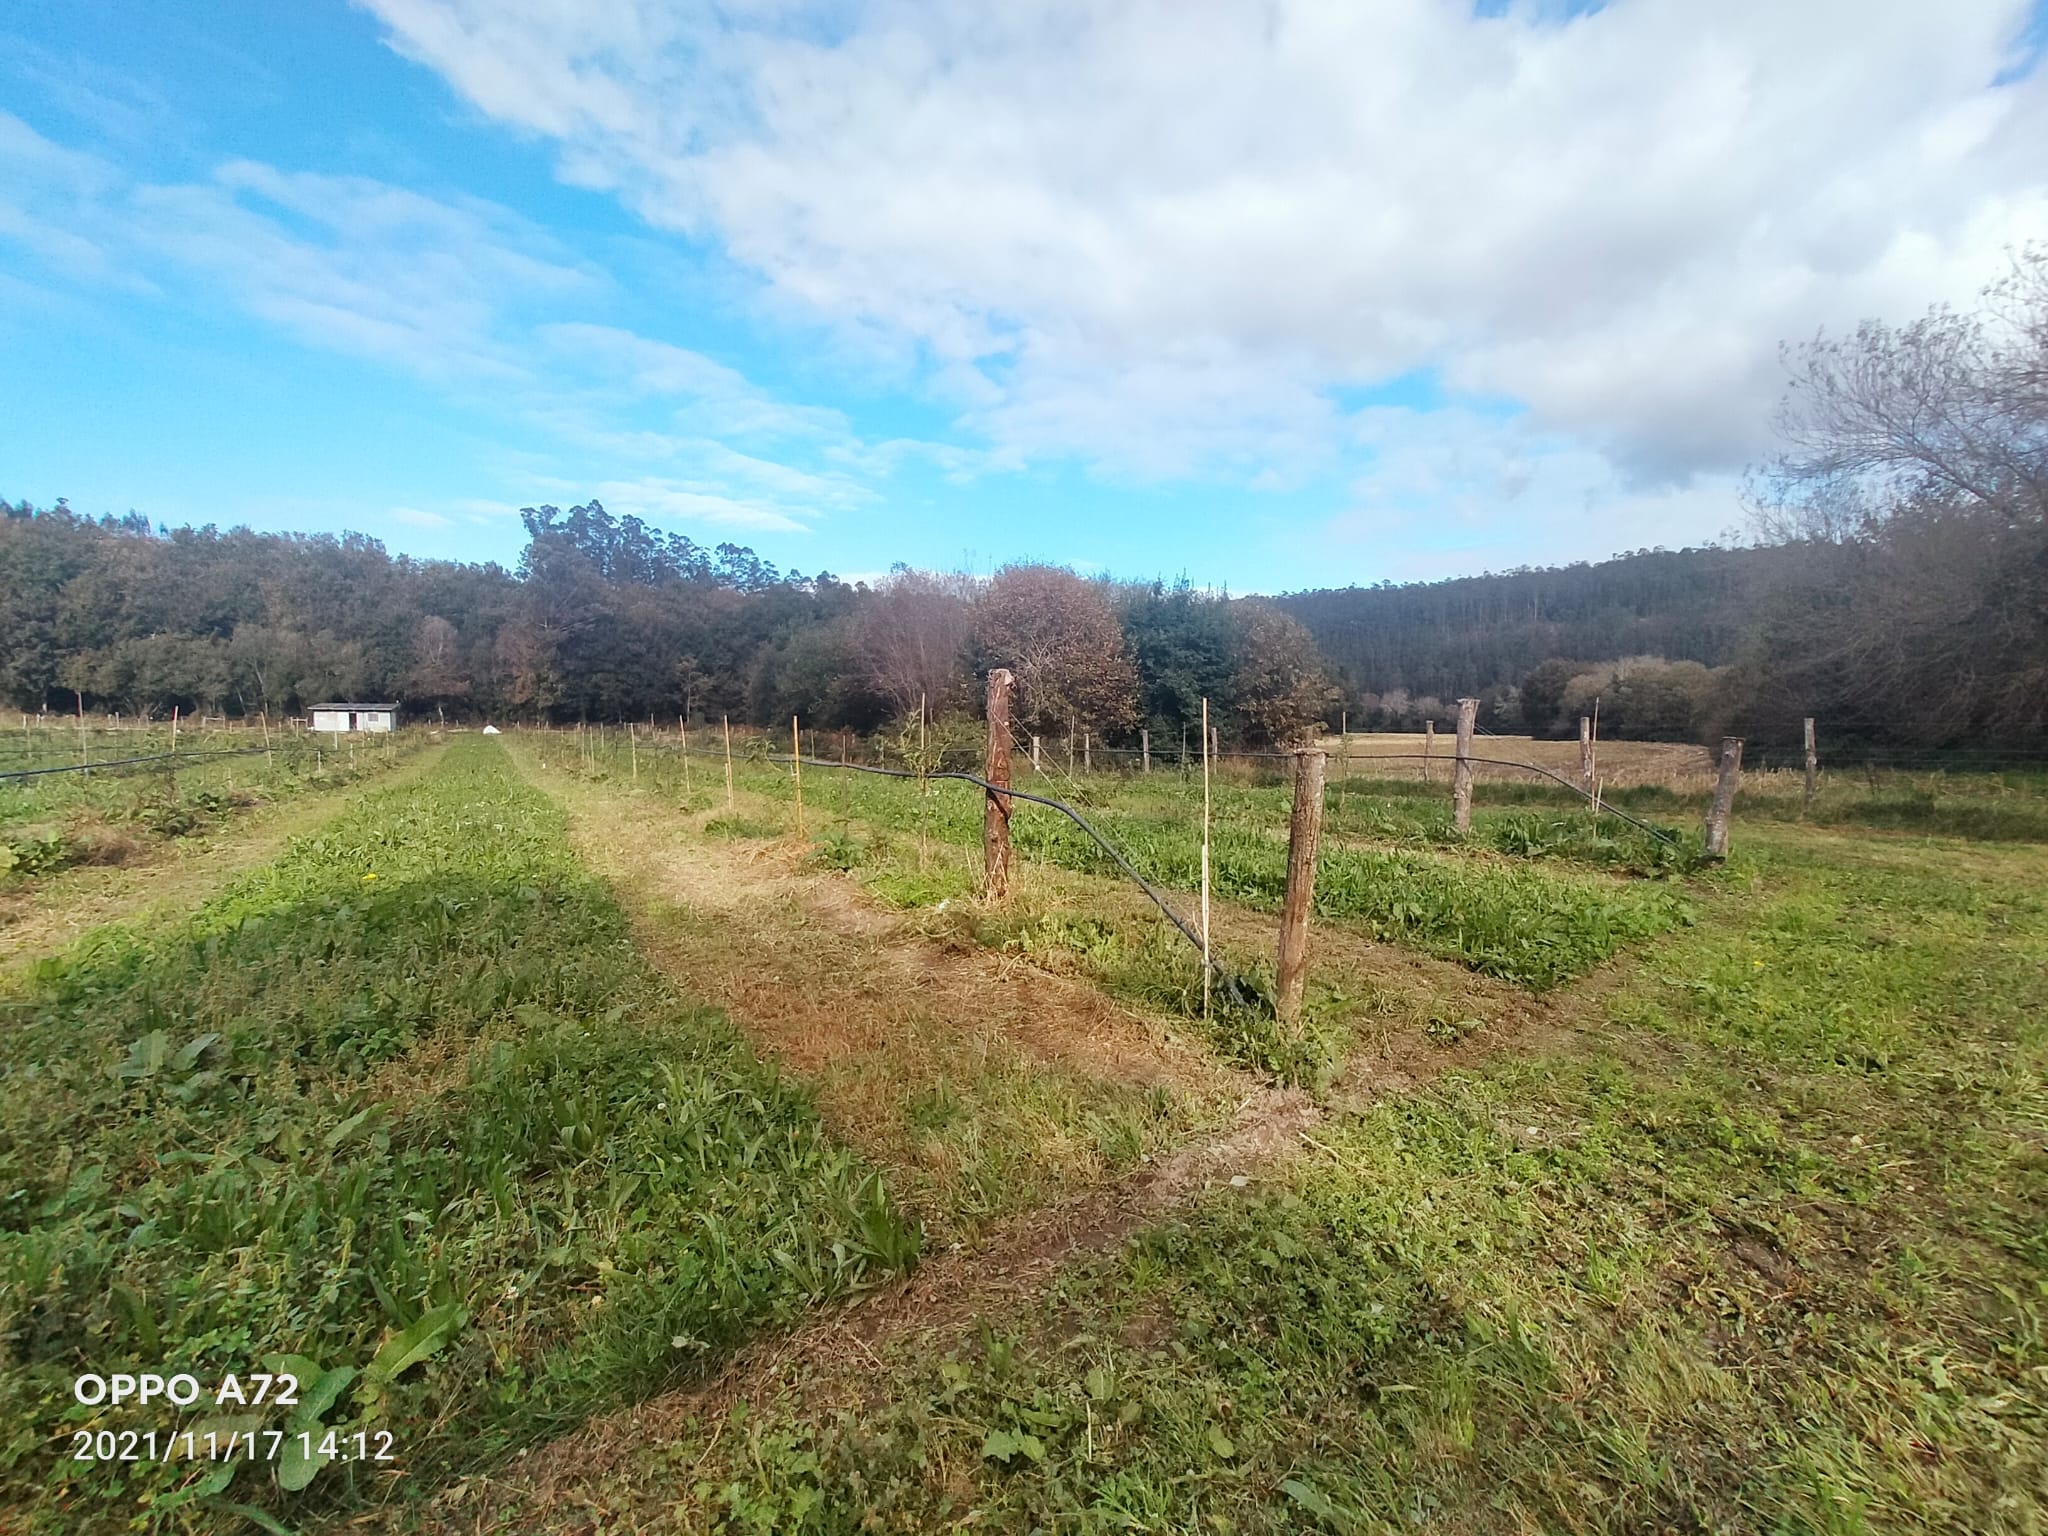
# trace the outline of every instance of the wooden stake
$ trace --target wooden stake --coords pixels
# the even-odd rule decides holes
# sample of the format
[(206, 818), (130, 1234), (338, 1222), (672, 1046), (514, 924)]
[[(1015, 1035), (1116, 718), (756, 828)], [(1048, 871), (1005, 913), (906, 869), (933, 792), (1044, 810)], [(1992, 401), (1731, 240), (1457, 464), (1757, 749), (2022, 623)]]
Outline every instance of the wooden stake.
[(1458, 701), (1458, 712), (1456, 726), (1454, 776), (1454, 823), (1456, 831), (1462, 835), (1470, 832), (1473, 771), (1471, 759), (1473, 733), (1476, 721), (1477, 699), (1461, 697)]
[(1035, 774), (1042, 772), (1041, 761), (1040, 738), (1034, 733), (1030, 738), (1030, 751), (1032, 767)]
[(691, 792), (691, 782), (687, 728), (687, 717), (682, 717), (679, 722), (683, 778), (686, 801), (689, 797)]
[(1730, 736), (1722, 739), (1718, 777), (1715, 791), (1705, 824), (1704, 837), (1705, 853), (1709, 858), (1722, 859), (1726, 858), (1730, 817), (1739, 779), (1743, 742), (1741, 738)]
[(1141, 773), (1150, 774), (1149, 728), (1141, 728)]
[[(89, 763), (90, 756), (82, 705), (82, 691), (74, 690), (77, 703), (77, 716), (80, 739), (81, 765)], [(175, 715), (172, 739), (172, 750), (175, 751)]]
[(1349, 775), (1348, 724), (1348, 709), (1340, 711), (1340, 771), (1337, 783), (1337, 800), (1341, 819), (1345, 790)]
[(260, 716), (264, 739), (266, 758), (266, 762), (274, 762), (274, 755), (272, 751), (271, 741), (267, 718), (267, 709)]
[(806, 836), (804, 821), (801, 782), (801, 769), (802, 753), (798, 716), (792, 715), (793, 766), (797, 833), (800, 840)]
[(1294, 795), (1290, 823), (1287, 880), (1281, 920), (1276, 977), (1276, 1009), (1281, 1022), (1291, 1025), (1299, 1022), (1305, 991), (1308, 939), (1322, 821), (1327, 752), (1313, 748), (1297, 751)]
[(988, 673), (986, 703), (988, 736), (984, 777), (991, 788), (986, 791), (984, 822), (985, 897), (990, 903), (1002, 904), (1008, 897), (1011, 859), (1010, 822), (1011, 800), (1003, 791), (1010, 788), (1013, 744), (1010, 713), (1014, 679), (1011, 670), (996, 667)]
[(1435, 723), (1433, 719), (1425, 720), (1425, 742), (1423, 772), (1424, 781), (1429, 782), (1432, 777), (1434, 740), (1435, 736)]
[(1804, 774), (1803, 814), (1810, 814), (1817, 789), (1817, 749), (1815, 721), (1814, 717), (1805, 717), (1803, 721)]
[[(174, 754), (177, 749), (177, 740), (179, 731), (180, 707), (175, 705), (171, 725), (170, 750)], [(83, 721), (81, 712), (81, 732), (83, 732)]]
[(1592, 724), (1590, 716), (1582, 716), (1580, 720), (1580, 787), (1590, 793), (1593, 787), (1594, 765)]
[(631, 782), (637, 786), (637, 730), (635, 726), (629, 725), (629, 755), (631, 771)]
[(1211, 855), (1210, 832), (1211, 806), (1211, 748), (1213, 739), (1209, 723), (1208, 699), (1204, 698), (1201, 705), (1204, 752), (1202, 762), (1203, 784), (1203, 813), (1200, 869), (1201, 887), (1201, 925), (1203, 972), (1203, 1011), (1205, 1021), (1210, 1017), (1212, 1005), (1211, 912)]
[(1591, 781), (1594, 794), (1592, 810), (1596, 820), (1598, 815), (1600, 786), (1597, 771), (1597, 755), (1599, 718), (1601, 698), (1597, 694), (1589, 724), (1589, 738), (1586, 761), (1586, 773)]
[(926, 811), (929, 765), (927, 727), (928, 711), (927, 697), (921, 693), (919, 719), (919, 750), (918, 773), (919, 797), (919, 869), (921, 873), (925, 870), (927, 853)]
[(1087, 730), (1083, 730), (1083, 772), (1092, 772), (1092, 734)]
[(724, 766), (727, 807), (729, 814), (734, 808), (734, 789), (729, 716), (723, 716), (725, 762)]

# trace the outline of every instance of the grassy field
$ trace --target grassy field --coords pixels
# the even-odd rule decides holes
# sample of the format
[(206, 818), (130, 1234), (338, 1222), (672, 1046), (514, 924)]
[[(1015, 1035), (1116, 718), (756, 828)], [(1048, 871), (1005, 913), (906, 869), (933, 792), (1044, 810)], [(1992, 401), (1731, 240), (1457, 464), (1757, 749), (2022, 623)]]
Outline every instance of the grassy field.
[[(1231, 770), (1216, 793), (1218, 947), (1253, 995), (1203, 1006), (1192, 952), (1069, 823), (1019, 807), (1017, 894), (999, 911), (975, 897), (976, 791), (806, 770), (802, 838), (787, 767), (743, 757), (728, 807), (721, 766), (662, 747), (537, 734), (457, 741), (415, 778), (363, 790), (339, 817), (180, 919), (105, 930), (8, 976), (0, 993), (0, 1529), (468, 1531), (1952, 1531), (2040, 1532), (2048, 1448), (2048, 841), (2028, 836), (2048, 797), (2029, 779), (1830, 785), (1807, 822), (1765, 793), (1739, 803), (1732, 860), (1696, 860), (1697, 788), (1646, 782), (1616, 794), (1677, 841), (1595, 823), (1560, 792), (1487, 781), (1470, 838), (1450, 831), (1444, 782), (1360, 777), (1331, 791), (1308, 1024), (1284, 1033), (1256, 998), (1279, 892), (1287, 793), (1262, 764)], [(80, 1371), (259, 1371), (268, 1361), (319, 1383), (320, 1410), (86, 1408), (70, 1388)], [(1178, 898), (1190, 888), (1189, 785), (1171, 773), (1088, 777), (1059, 789)], [(195, 1426), (210, 1415), (309, 1438), (310, 1455), (248, 1463), (76, 1460), (75, 1433)], [(326, 1429), (393, 1436), (393, 1463), (320, 1459)]]
[(117, 765), (100, 771), (0, 778), (0, 893), (15, 891), (44, 876), (79, 865), (112, 866), (143, 859), (165, 842), (217, 827), (249, 808), (371, 778), (415, 756), (426, 744), (426, 733), (408, 733), (337, 745), (330, 739), (277, 732), (269, 744), (251, 730), (183, 730), (174, 745), (168, 726), (75, 731), (34, 726), (18, 734), (0, 732), (0, 773), (13, 775), (92, 762)]

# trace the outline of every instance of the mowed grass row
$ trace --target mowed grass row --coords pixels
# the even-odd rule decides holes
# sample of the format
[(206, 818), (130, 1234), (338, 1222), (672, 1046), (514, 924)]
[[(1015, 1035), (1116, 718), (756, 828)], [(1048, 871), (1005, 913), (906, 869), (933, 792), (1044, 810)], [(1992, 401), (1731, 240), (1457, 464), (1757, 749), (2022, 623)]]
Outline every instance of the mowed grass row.
[[(405, 732), (337, 750), (331, 742), (279, 735), (271, 755), (197, 756), (208, 741), (241, 754), (252, 746), (246, 732), (180, 738), (185, 758), (89, 773), (54, 773), (32, 778), (0, 779), (0, 890), (78, 864), (121, 864), (158, 841), (200, 832), (253, 806), (370, 779), (415, 757), (430, 745), (427, 732)], [(89, 743), (96, 760), (168, 752), (169, 733), (137, 731)], [(69, 756), (0, 759), (0, 769), (71, 765), (80, 760), (75, 742)]]
[[(207, 1383), (291, 1356), (341, 1383), (327, 1427), (389, 1429), (413, 1490), (698, 1370), (756, 1328), (913, 1261), (918, 1241), (876, 1178), (823, 1134), (808, 1099), (755, 1060), (729, 1022), (672, 994), (631, 947), (622, 913), (567, 851), (561, 814), (515, 774), (495, 743), (468, 738), (417, 784), (368, 794), (343, 818), (168, 931), (105, 931), (38, 969), (7, 1002), (0, 1074), (0, 1502), (26, 1513), (29, 1529), (67, 1532), (142, 1522), (204, 1528), (222, 1500), (304, 1512), (379, 1497), (393, 1482), (380, 1467), (318, 1467), (309, 1493), (281, 1495), (269, 1466), (86, 1464), (67, 1454), (75, 1429), (196, 1428), (204, 1415), (114, 1413), (75, 1405), (70, 1382), (82, 1371), (188, 1371)], [(285, 1427), (283, 1413), (256, 1414), (233, 1428)]]
[[(1320, 918), (1354, 923), (1370, 933), (1538, 990), (1555, 986), (1599, 963), (1627, 944), (1690, 921), (1691, 904), (1670, 886), (1478, 855), (1326, 842), (1319, 865), (1315, 910)], [(838, 815), (956, 843), (978, 843), (985, 797), (979, 789), (953, 781), (931, 782), (922, 801), (913, 781), (818, 768), (805, 781), (810, 829), (821, 832)], [(1185, 893), (1200, 886), (1199, 823), (1185, 814), (1151, 814), (1098, 792), (1088, 817), (1150, 882)], [(1211, 884), (1216, 896), (1260, 910), (1277, 912), (1286, 890), (1286, 843), (1250, 812), (1219, 824), (1212, 836)], [(1082, 872), (1116, 876), (1116, 866), (1084, 832), (1056, 811), (1017, 801), (1012, 823), (1012, 842), (1021, 855)], [(737, 784), (779, 805), (789, 822), (796, 790), (787, 766), (743, 759), (735, 765)], [(616, 744), (592, 754), (601, 771), (614, 775), (631, 770)], [(643, 773), (653, 783), (654, 752), (641, 752)], [(663, 784), (676, 776), (664, 767)]]
[[(781, 1536), (923, 1529), (1369, 1533), (1399, 1531), (2040, 1532), (2048, 1465), (2048, 1020), (2039, 1007), (2048, 943), (2041, 856), (2013, 849), (1955, 870), (1940, 850), (1869, 851), (1804, 834), (1764, 845), (1747, 897), (1684, 935), (1584, 1022), (1591, 1047), (1460, 1072), (1317, 1128), (1295, 1166), (1241, 1195), (1221, 1189), (1112, 1257), (1071, 1273), (1040, 1303), (935, 1352), (923, 1340), (862, 1377), (853, 1412), (844, 1383), (794, 1393), (770, 1412), (712, 1426), (649, 1461), (691, 1473), (696, 1506), (680, 1524)], [(632, 1477), (598, 1490), (625, 1505)]]

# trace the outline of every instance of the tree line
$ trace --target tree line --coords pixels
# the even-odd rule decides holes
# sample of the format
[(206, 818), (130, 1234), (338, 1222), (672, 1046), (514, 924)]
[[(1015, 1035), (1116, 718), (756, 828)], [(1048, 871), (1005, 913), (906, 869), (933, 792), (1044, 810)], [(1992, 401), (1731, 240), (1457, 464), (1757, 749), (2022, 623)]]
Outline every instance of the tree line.
[(1272, 605), (1173, 585), (1088, 580), (1055, 565), (1014, 565), (983, 579), (899, 569), (875, 585), (780, 570), (742, 546), (703, 547), (592, 503), (524, 510), (525, 550), (516, 568), (399, 557), (362, 535), (281, 535), (215, 527), (155, 529), (142, 517), (88, 519), (67, 507), (0, 502), (0, 689), (17, 709), (290, 716), (323, 701), (389, 699), (441, 717), (576, 720), (715, 719), (869, 730), (924, 710), (934, 717), (978, 709), (979, 679), (994, 665), (1017, 673), (1019, 724), (1050, 735), (1087, 730), (1106, 743), (1196, 726), (1203, 698), (1227, 740), (1253, 746), (1293, 741), (1321, 723), (1336, 692), (1308, 632)]

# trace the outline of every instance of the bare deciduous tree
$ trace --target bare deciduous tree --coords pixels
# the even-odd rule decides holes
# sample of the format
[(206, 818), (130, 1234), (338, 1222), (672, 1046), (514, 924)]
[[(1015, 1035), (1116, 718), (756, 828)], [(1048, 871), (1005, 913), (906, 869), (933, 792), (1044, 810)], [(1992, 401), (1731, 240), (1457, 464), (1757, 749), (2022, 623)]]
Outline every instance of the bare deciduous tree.
[(1756, 499), (1756, 522), (1765, 539), (1805, 547), (1805, 560), (1792, 564), (1742, 676), (1756, 697), (1746, 708), (1779, 729), (1790, 716), (1827, 707), (1863, 730), (1930, 741), (2016, 737), (2048, 729), (2048, 250), (2024, 253), (1975, 313), (1939, 308), (1903, 329), (1868, 322), (1846, 340), (1821, 337), (1790, 354), (1794, 380), (1778, 421), (1789, 450), (1769, 467)]
[(967, 650), (974, 628), (971, 585), (966, 577), (931, 574), (899, 566), (863, 606), (853, 624), (852, 647), (871, 689), (889, 702), (899, 716), (913, 716), (923, 702), (936, 712), (951, 699), (967, 676)]

